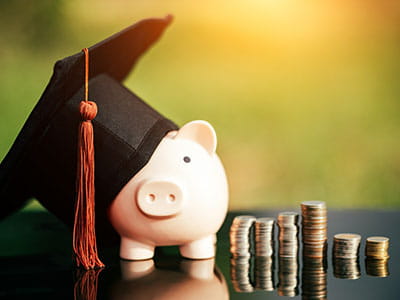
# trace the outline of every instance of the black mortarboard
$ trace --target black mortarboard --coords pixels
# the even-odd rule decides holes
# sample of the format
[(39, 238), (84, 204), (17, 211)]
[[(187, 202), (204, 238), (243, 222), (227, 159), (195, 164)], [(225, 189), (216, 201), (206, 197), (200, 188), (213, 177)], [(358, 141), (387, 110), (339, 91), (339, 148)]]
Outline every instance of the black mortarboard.
[[(149, 106), (121, 84), (137, 60), (160, 36), (171, 21), (171, 16), (161, 19), (147, 19), (137, 23), (89, 48), (90, 56), (89, 89), (89, 99), (97, 104), (98, 114), (92, 122), (94, 129), (96, 209), (96, 226), (97, 238), (100, 244), (109, 244), (117, 241), (117, 236), (107, 218), (107, 208), (124, 185), (147, 163), (156, 147), (168, 131), (174, 130), (178, 127)], [(42, 96), (27, 120), (7, 155), (0, 165), (0, 196), (3, 203), (0, 216), (4, 217), (22, 206), (28, 198), (35, 197), (50, 211), (72, 228), (74, 221), (74, 205), (76, 189), (77, 134), (80, 121), (79, 106), (84, 94), (84, 86), (85, 54), (81, 52), (56, 62), (51, 79)]]

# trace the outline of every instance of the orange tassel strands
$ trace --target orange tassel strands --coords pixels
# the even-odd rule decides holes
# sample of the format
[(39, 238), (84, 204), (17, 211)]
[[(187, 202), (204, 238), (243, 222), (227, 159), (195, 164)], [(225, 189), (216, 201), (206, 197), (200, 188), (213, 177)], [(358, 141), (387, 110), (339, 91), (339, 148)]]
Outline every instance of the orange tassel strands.
[(74, 256), (77, 266), (89, 269), (104, 267), (98, 256), (97, 251), (95, 228), (95, 197), (94, 174), (94, 153), (93, 130), (92, 120), (97, 116), (97, 105), (93, 102), (88, 100), (88, 85), (89, 63), (89, 50), (86, 48), (82, 50), (85, 55), (85, 100), (80, 103), (80, 112), (82, 120), (79, 126), (78, 139), (77, 176), (76, 186), (77, 192), (76, 196), (75, 211), (73, 234), (73, 246)]

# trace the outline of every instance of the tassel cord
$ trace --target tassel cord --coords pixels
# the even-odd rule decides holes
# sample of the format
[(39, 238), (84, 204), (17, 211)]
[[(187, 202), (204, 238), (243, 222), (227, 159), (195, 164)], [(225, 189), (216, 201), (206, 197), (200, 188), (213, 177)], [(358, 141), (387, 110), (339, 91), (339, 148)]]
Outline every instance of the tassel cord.
[(78, 135), (78, 147), (76, 187), (77, 191), (76, 197), (73, 236), (73, 246), (74, 256), (77, 266), (89, 269), (104, 267), (104, 265), (98, 257), (97, 250), (95, 228), (95, 191), (94, 176), (95, 172), (94, 161), (94, 139), (93, 126), (91, 120), (93, 120), (97, 114), (97, 106), (93, 101), (88, 101), (88, 66), (89, 56), (88, 49), (84, 48), (83, 51), (85, 54), (85, 100), (80, 102), (80, 112), (82, 120), (79, 126)]

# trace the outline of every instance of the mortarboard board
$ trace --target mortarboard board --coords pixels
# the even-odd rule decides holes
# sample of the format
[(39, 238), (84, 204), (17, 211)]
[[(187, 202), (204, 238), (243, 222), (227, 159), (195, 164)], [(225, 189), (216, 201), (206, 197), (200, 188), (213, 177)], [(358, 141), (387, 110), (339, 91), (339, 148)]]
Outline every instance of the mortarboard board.
[[(168, 16), (162, 19), (148, 19), (141, 21), (89, 48), (90, 55), (89, 98), (97, 104), (98, 114), (93, 121), (95, 156), (96, 222), (97, 239), (100, 245), (107, 245), (118, 241), (118, 237), (107, 219), (107, 210), (109, 205), (125, 184), (147, 163), (156, 147), (168, 131), (177, 129), (176, 125), (153, 109), (121, 84), (139, 58), (160, 36), (172, 18)], [(84, 54), (81, 52), (56, 62), (54, 72), (45, 90), (0, 166), (0, 194), (3, 204), (0, 216), (3, 218), (22, 206), (27, 199), (35, 197), (51, 212), (72, 228), (74, 221), (74, 206), (76, 193), (77, 129), (80, 121), (79, 106), (84, 94)]]

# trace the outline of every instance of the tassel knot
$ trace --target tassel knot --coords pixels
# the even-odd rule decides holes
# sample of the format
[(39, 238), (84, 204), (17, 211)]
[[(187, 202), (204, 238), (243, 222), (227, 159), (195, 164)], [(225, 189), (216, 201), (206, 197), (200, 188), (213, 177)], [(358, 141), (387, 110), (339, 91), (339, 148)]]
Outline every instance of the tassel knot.
[(97, 113), (97, 106), (95, 102), (89, 101), (81, 101), (79, 109), (80, 110), (80, 114), (82, 118), (82, 120), (87, 121), (93, 120), (96, 117)]

